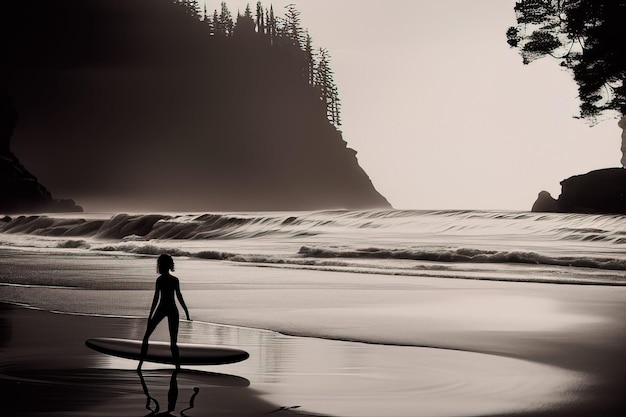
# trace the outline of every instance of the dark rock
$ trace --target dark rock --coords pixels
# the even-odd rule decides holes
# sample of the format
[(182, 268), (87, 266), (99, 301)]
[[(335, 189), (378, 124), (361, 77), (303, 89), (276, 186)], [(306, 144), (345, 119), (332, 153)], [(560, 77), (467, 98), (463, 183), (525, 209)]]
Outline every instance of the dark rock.
[(5, 213), (28, 212), (52, 212), (83, 211), (71, 200), (54, 200), (49, 191), (42, 185), (37, 180), (20, 162), (16, 156), (9, 149), (10, 141), (17, 119), (17, 114), (11, 103), (9, 95), (6, 91), (0, 90), (0, 212)]
[(376, 190), (339, 131), (327, 118), (326, 105), (320, 98), (320, 88), (311, 86), (304, 74), (303, 54), (292, 43), (268, 42), (267, 37), (210, 36), (206, 25), (179, 10), (181, 5), (170, 0), (54, 0), (9, 1), (0, 16), (0, 32), (4, 27), (8, 36), (0, 37), (0, 50), (11, 51), (4, 66), (0, 64), (0, 84), (10, 85), (21, 119), (12, 151), (55, 192), (99, 202), (108, 209), (185, 211), (230, 210), (292, 210), (389, 208), (387, 200)]
[(562, 190), (561, 194), (558, 198), (560, 210), (564, 212), (626, 214), (626, 169), (622, 168), (609, 168), (589, 172), (586, 174), (571, 177), (561, 182)]
[[(541, 195), (533, 206), (533, 211), (547, 211), (571, 213), (616, 214), (626, 214), (626, 168), (608, 168), (592, 171), (582, 175), (573, 176), (561, 182), (562, 190), (558, 200), (554, 200), (549, 195)], [(550, 199), (554, 201), (555, 205)]]
[(545, 191), (541, 191), (538, 196), (537, 200), (535, 202), (532, 207), (532, 212), (558, 212), (558, 201), (551, 196), (549, 192)]

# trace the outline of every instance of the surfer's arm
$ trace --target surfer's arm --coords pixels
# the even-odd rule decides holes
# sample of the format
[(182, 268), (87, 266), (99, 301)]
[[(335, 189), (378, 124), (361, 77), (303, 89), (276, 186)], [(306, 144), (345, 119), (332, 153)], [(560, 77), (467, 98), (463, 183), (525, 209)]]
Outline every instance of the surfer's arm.
[(186, 305), (181, 292), (180, 289), (180, 285), (178, 281), (176, 283), (176, 296), (186, 315), (187, 320), (191, 320), (190, 317), (187, 306)]

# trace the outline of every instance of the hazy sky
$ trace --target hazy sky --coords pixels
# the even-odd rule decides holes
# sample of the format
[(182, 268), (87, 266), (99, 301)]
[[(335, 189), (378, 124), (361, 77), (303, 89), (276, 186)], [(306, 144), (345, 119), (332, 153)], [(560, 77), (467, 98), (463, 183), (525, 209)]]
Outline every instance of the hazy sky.
[[(570, 176), (601, 168), (620, 166), (620, 130), (615, 119), (608, 119), (591, 128), (589, 122), (572, 118), (578, 114), (577, 89), (570, 73), (549, 58), (524, 66), (518, 52), (507, 45), (505, 31), (515, 23), (514, 0), (390, 0), (383, 2), (371, 0), (282, 0), (272, 2), (276, 14), (283, 15), (285, 4), (295, 3), (314, 41), (314, 46), (328, 49), (343, 105), (343, 135), (378, 190), (397, 208), (438, 209), (502, 209), (529, 210), (540, 190), (550, 191), (555, 198), (560, 194), (560, 181)], [(227, 1), (232, 13), (245, 9), (247, 1)], [(209, 11), (219, 7), (220, 0), (205, 0)], [(256, 0), (249, 3), (254, 11)]]

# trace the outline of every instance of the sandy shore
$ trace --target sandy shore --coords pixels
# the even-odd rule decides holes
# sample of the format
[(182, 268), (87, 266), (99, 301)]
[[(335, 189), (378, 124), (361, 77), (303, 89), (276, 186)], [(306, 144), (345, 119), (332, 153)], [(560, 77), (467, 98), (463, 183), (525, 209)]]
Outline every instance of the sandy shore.
[[(0, 319), (2, 324), (0, 382), (8, 416), (137, 416), (170, 409), (178, 415), (201, 416), (256, 416), (275, 413), (297, 416), (318, 415), (300, 408), (344, 410), (343, 415), (386, 415), (464, 415), (464, 411), (490, 410), (524, 409), (534, 400), (544, 404), (560, 404), (556, 394), (562, 395), (578, 380), (576, 375), (529, 362), (483, 354), (435, 349), (372, 345), (268, 335), (285, 341), (268, 340), (269, 350), (249, 342), (248, 348), (253, 355), (249, 363), (216, 367), (197, 367), (175, 374), (170, 366), (148, 365), (141, 375), (134, 371), (135, 362), (106, 356), (89, 350), (84, 345), (84, 340), (95, 333), (119, 337), (134, 337), (136, 320), (58, 314), (4, 304), (0, 304)], [(351, 372), (341, 365), (342, 357), (332, 352), (348, 350), (359, 358), (353, 365), (371, 364), (366, 371)], [(286, 366), (288, 370), (268, 369), (268, 354), (281, 355), (276, 349), (288, 350), (291, 358), (272, 364), (269, 368)], [(256, 339), (249, 335), (239, 339), (244, 340)], [(541, 393), (537, 384), (550, 392)], [(286, 401), (273, 403), (267, 398)]]
[[(60, 314), (0, 303), (0, 386), (8, 416), (141, 416), (165, 412), (176, 397), (173, 415), (202, 416), (303, 415), (357, 416), (523, 416), (530, 417), (601, 416), (614, 417), (626, 415), (623, 387), (626, 379), (626, 326), (623, 320), (626, 295), (624, 288), (420, 279), (417, 285), (387, 277), (367, 277), (367, 289), (356, 286), (364, 279), (347, 274), (303, 273), (294, 279), (294, 272), (263, 268), (246, 268), (189, 260), (180, 263), (192, 316), (203, 314), (202, 305), (211, 305), (206, 314), (225, 322), (290, 331), (315, 322), (320, 337), (337, 338), (345, 337), (379, 343), (360, 343), (311, 337), (291, 337), (275, 332), (242, 327), (213, 325), (198, 321), (181, 323), (180, 341), (229, 345), (245, 348), (252, 356), (244, 363), (215, 367), (194, 367), (173, 376), (172, 367), (146, 366), (142, 377), (134, 371), (136, 363), (92, 352), (83, 345), (89, 337), (140, 338), (146, 322), (142, 319)], [(122, 316), (128, 299), (148, 306), (152, 282), (153, 259), (75, 257), (6, 253), (0, 256), (0, 300), (46, 306), (62, 304), (53, 297), (64, 297), (63, 303), (78, 311), (92, 312), (98, 302), (118, 307)], [(193, 281), (195, 267), (202, 270), (203, 277), (220, 277), (220, 282)], [(128, 276), (139, 276), (149, 268), (149, 278), (129, 283)], [(168, 340), (164, 325), (156, 331), (154, 339)], [(341, 308), (329, 304), (340, 299)]]
[[(178, 415), (199, 416), (258, 416), (278, 410), (282, 407), (263, 400), (259, 392), (250, 387), (250, 381), (244, 377), (205, 370), (182, 369), (178, 374), (170, 367), (147, 366), (141, 374), (133, 369), (134, 362), (123, 360), (109, 362), (107, 357), (87, 349), (84, 345), (86, 338), (95, 333), (128, 338), (132, 332), (131, 320), (57, 314), (4, 304), (0, 304), (0, 391), (3, 397), (2, 416), (140, 416), (156, 412), (165, 413), (170, 409)], [(306, 416), (311, 414), (281, 409), (281, 415)]]

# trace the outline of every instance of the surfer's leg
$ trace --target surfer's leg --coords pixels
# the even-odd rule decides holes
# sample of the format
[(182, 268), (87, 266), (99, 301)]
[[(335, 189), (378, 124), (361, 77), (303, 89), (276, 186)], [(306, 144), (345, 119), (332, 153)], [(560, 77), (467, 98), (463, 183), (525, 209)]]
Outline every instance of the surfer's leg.
[(161, 309), (157, 309), (157, 310), (152, 318), (148, 320), (146, 331), (143, 339), (142, 344), (140, 355), (140, 360), (137, 369), (141, 369), (142, 364), (145, 357), (147, 353), (148, 348), (148, 344), (149, 338), (161, 320), (165, 317), (165, 313)]
[(175, 312), (171, 312), (168, 316), (168, 320), (170, 336), (171, 347), (172, 357), (177, 369), (180, 369), (179, 350), (177, 344), (177, 340), (179, 325), (179, 317), (177, 309)]

